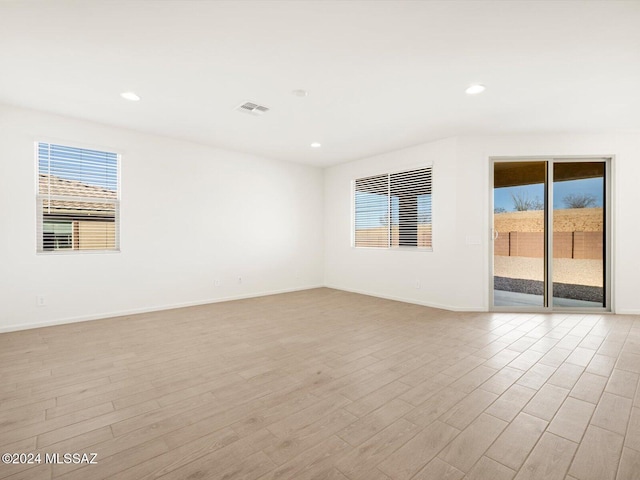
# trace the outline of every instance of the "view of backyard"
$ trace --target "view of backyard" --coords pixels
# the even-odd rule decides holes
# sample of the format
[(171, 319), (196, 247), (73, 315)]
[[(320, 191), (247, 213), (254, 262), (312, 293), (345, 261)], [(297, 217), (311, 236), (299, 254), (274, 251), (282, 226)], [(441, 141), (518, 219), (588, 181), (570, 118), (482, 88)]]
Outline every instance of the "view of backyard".
[[(604, 305), (605, 270), (605, 247), (604, 176), (603, 163), (575, 162), (558, 162), (553, 164), (553, 190), (549, 191), (545, 162), (513, 163), (496, 164), (496, 185), (494, 189), (494, 250), (493, 272), (494, 276), (494, 301), (498, 305), (543, 305), (599, 306)], [(548, 292), (553, 299), (545, 300), (547, 270), (545, 264), (552, 272), (552, 289)], [(552, 216), (552, 223), (546, 231), (545, 203), (548, 202), (548, 214)], [(552, 248), (548, 253), (546, 247)]]

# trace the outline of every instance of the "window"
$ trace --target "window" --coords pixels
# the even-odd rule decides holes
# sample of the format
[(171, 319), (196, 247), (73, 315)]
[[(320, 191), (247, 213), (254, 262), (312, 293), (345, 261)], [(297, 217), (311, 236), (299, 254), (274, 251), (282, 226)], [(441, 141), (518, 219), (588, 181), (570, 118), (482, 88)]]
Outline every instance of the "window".
[(119, 247), (119, 184), (118, 179), (119, 155), (115, 153), (38, 142), (37, 149), (38, 187), (37, 200), (37, 252), (68, 251), (117, 251)]
[(355, 246), (381, 248), (408, 247), (427, 249), (432, 249), (431, 188), (432, 167), (356, 179), (354, 183), (355, 229)]
[(73, 234), (72, 236), (73, 223), (69, 221), (44, 221), (43, 226), (43, 250), (46, 251), (68, 249), (72, 249), (73, 243)]

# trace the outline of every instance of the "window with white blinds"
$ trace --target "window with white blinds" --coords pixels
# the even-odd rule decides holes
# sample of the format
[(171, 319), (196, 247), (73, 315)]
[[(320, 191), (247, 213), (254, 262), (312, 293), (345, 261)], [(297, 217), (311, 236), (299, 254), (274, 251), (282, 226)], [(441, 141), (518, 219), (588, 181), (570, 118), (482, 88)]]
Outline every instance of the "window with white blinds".
[(115, 153), (40, 142), (37, 146), (38, 185), (37, 202), (37, 252), (69, 251), (119, 251), (119, 155)]
[(354, 184), (355, 227), (354, 246), (359, 247), (388, 248), (407, 247), (431, 250), (432, 246), (432, 167), (418, 169), (355, 179)]

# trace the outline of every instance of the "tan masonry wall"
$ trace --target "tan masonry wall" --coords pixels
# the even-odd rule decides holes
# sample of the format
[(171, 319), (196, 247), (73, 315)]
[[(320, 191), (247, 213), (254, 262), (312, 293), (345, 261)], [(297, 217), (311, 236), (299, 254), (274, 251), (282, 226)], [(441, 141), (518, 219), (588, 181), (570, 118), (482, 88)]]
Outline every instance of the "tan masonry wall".
[[(603, 232), (555, 232), (553, 236), (553, 258), (603, 259)], [(544, 232), (498, 232), (498, 237), (494, 243), (494, 254), (501, 256), (513, 256), (539, 258), (544, 257)]]

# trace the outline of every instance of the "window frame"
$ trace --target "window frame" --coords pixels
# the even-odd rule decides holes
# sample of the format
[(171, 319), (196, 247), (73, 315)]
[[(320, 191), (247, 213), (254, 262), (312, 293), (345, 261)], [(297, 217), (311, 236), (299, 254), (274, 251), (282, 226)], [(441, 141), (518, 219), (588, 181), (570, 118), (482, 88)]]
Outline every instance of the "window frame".
[[(54, 255), (117, 254), (121, 253), (120, 227), (121, 219), (121, 198), (122, 184), (121, 180), (122, 154), (121, 150), (106, 146), (101, 146), (51, 138), (36, 138), (34, 142), (34, 184), (36, 208), (35, 230), (36, 242), (36, 255), (43, 255), (47, 256)], [(114, 248), (106, 249), (73, 249), (45, 250), (43, 237), (44, 227), (44, 215), (42, 201), (45, 196), (40, 193), (40, 182), (39, 147), (40, 143), (51, 144), (71, 148), (98, 151), (116, 155), (116, 175), (117, 187), (115, 200), (107, 200), (96, 197), (86, 197), (46, 196), (54, 200), (69, 200), (70, 198), (74, 201), (109, 204), (114, 206)]]
[[(433, 224), (434, 220), (433, 210), (434, 174), (434, 163), (428, 163), (409, 167), (377, 173), (365, 174), (352, 179), (350, 183), (351, 189), (350, 193), (351, 201), (351, 248), (358, 249), (384, 251), (427, 252), (433, 252), (434, 248)], [(431, 235), (431, 246), (426, 247), (403, 245), (393, 246), (391, 241), (392, 237), (392, 231), (391, 190), (390, 180), (392, 175), (399, 174), (421, 169), (430, 169), (431, 181), (431, 205), (430, 210), (432, 230)], [(388, 241), (387, 246), (380, 247), (374, 246), (356, 246), (356, 182), (359, 180), (383, 175), (388, 177), (387, 193), (387, 199), (388, 209), (387, 214), (389, 219), (387, 227), (388, 228), (387, 235)]]

